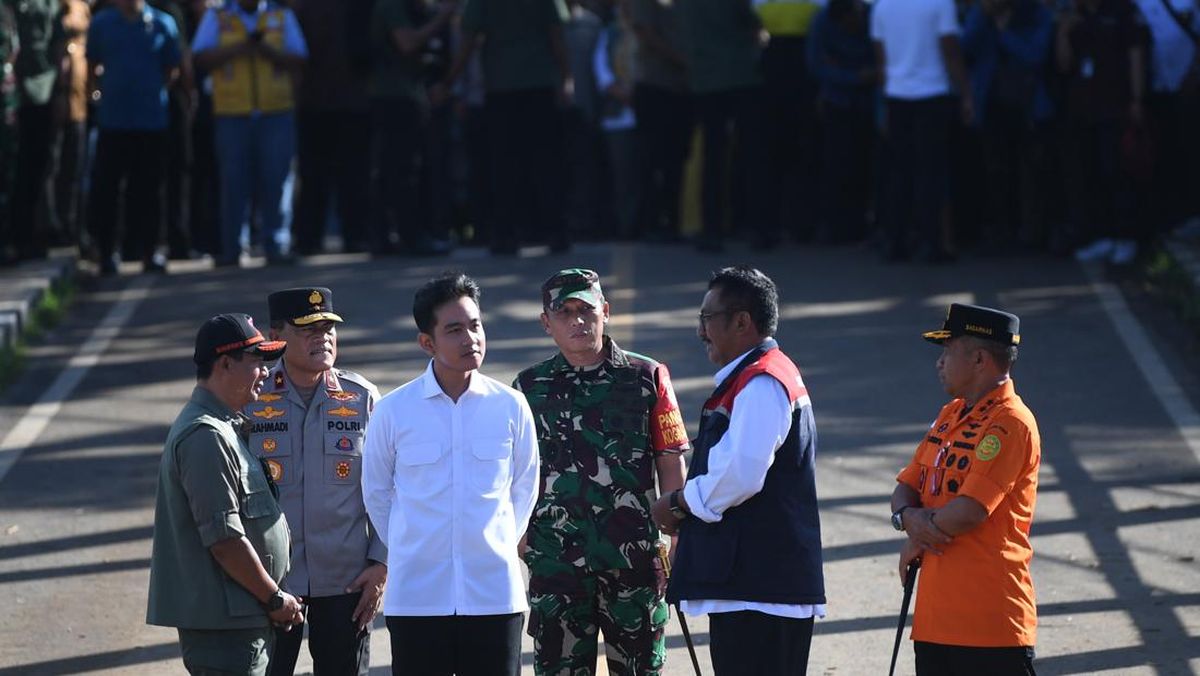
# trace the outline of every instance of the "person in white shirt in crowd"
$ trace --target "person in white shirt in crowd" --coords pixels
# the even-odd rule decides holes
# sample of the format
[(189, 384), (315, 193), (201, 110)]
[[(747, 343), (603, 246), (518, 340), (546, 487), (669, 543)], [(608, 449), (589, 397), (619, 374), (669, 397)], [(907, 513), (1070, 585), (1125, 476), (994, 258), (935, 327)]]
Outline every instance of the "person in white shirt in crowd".
[(711, 658), (716, 676), (769, 674), (773, 676), (801, 675), (806, 672), (814, 620), (827, 614), (815, 474), (816, 430), (810, 398), (798, 368), (779, 348), (773, 337), (778, 323), (778, 292), (773, 280), (755, 268), (733, 267), (718, 270), (711, 279), (699, 313), (698, 334), (712, 363), (722, 366), (714, 378), (717, 387), (705, 404), (685, 487), (662, 497), (652, 506), (652, 516), (662, 530), (679, 538), (666, 598), (688, 615), (708, 614)]
[(973, 116), (973, 102), (959, 43), (960, 32), (954, 0), (878, 0), (871, 13), (870, 34), (875, 46), (878, 69), (883, 75), (883, 91), (886, 102), (884, 133), (889, 150), (883, 205), (885, 240), (884, 260), (899, 261), (914, 257), (926, 263), (946, 263), (950, 258), (942, 232), (942, 214), (949, 195), (949, 140), (953, 111), (951, 92), (958, 92), (962, 116), (968, 124)]
[(438, 676), (515, 676), (519, 673), (521, 628), (528, 607), (517, 549), (537, 499), (539, 458), (534, 420), (524, 395), (478, 371), (486, 353), (486, 339), (480, 313), (478, 284), (463, 273), (452, 273), (429, 281), (416, 292), (413, 305), (419, 345), (431, 358), (425, 373), (383, 397), (375, 408), (364, 446), (362, 480), (366, 510), (388, 548), (389, 577), (383, 608), (390, 636), (393, 675)]

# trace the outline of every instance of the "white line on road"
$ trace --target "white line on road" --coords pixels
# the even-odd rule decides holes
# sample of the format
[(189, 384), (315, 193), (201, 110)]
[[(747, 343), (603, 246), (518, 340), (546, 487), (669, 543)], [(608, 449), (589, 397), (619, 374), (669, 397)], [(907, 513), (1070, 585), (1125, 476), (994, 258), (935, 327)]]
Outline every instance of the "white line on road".
[(128, 321), (139, 304), (146, 298), (155, 278), (150, 275), (144, 275), (136, 278), (119, 293), (117, 301), (86, 341), (51, 385), (10, 430), (0, 443), (0, 482), (27, 448), (34, 444), (65, 402), (92, 367), (96, 365), (113, 340)]
[(1084, 266), (1093, 290), (1151, 389), (1179, 430), (1184, 440), (1198, 461), (1200, 461), (1200, 416), (1166, 365), (1141, 325), (1132, 314), (1121, 292), (1111, 284), (1102, 280), (1099, 272), (1095, 267)]

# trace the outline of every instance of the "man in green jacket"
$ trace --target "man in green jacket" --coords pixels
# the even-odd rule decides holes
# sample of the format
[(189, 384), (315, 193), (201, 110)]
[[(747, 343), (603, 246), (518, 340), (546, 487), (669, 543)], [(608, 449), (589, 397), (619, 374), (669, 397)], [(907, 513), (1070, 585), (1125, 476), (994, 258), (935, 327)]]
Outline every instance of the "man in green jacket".
[(266, 670), (275, 626), (289, 627), (303, 622), (301, 601), (278, 587), (289, 566), (289, 529), (274, 494), (277, 490), (245, 443), (240, 408), (257, 399), (269, 371), (263, 362), (280, 358), (287, 343), (267, 341), (247, 314), (222, 314), (209, 319), (197, 334), (194, 357), (198, 381), (191, 398), (169, 431), (160, 467), (147, 617), (147, 623), (178, 628), (184, 665), (190, 673), (215, 673), (261, 676)]

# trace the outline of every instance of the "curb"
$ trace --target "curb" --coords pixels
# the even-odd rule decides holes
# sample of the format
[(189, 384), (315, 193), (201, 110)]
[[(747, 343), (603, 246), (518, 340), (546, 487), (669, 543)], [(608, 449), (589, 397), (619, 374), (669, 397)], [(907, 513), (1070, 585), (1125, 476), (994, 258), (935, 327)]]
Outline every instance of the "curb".
[(11, 349), (29, 327), (31, 316), (48, 289), (56, 283), (73, 278), (76, 272), (76, 257), (72, 254), (52, 254), (49, 259), (24, 262), (10, 268), (0, 268), (0, 350)]

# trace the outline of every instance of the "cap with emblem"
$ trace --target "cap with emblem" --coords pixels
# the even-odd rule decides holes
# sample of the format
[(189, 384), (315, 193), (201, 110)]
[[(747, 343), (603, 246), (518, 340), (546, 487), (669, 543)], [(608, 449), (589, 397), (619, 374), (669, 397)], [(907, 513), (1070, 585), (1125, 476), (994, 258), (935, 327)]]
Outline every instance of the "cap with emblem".
[(257, 355), (268, 361), (276, 360), (284, 353), (286, 345), (285, 341), (268, 341), (254, 325), (251, 316), (240, 313), (229, 313), (215, 316), (206, 321), (201, 327), (196, 337), (194, 357), (194, 362), (198, 364), (206, 364), (214, 361), (222, 355), (240, 351)]
[(961, 336), (969, 336), (998, 342), (1007, 345), (1016, 345), (1020, 344), (1019, 319), (1016, 315), (999, 310), (980, 306), (956, 303), (949, 307), (942, 329), (923, 333), (925, 340), (937, 344), (941, 344), (949, 339)]
[(598, 308), (603, 304), (604, 300), (597, 273), (593, 270), (578, 268), (559, 270), (544, 282), (541, 288), (544, 307), (551, 310), (558, 310), (566, 300), (573, 298), (581, 300), (594, 308)]
[(303, 287), (282, 290), (270, 294), (268, 298), (270, 318), (271, 322), (286, 321), (298, 326), (303, 326), (320, 321), (343, 322), (342, 318), (333, 312), (332, 293), (330, 289), (323, 287)]

